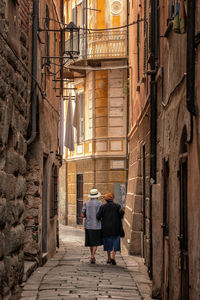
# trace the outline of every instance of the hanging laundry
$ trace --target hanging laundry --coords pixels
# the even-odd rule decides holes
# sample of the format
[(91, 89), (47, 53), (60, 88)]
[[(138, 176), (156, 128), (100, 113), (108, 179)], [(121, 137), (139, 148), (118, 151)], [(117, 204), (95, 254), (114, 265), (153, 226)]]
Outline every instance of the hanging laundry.
[(59, 143), (60, 151), (60, 155), (63, 155), (64, 138), (64, 102), (63, 97), (61, 97), (60, 104), (60, 113), (59, 128)]
[(74, 151), (74, 136), (73, 119), (73, 110), (72, 106), (71, 97), (69, 97), (68, 104), (67, 116), (66, 125), (65, 141), (65, 145), (70, 151)]
[(184, 0), (176, 0), (175, 13), (174, 21), (173, 24), (173, 28), (174, 32), (183, 34), (184, 32), (185, 34), (185, 9)]

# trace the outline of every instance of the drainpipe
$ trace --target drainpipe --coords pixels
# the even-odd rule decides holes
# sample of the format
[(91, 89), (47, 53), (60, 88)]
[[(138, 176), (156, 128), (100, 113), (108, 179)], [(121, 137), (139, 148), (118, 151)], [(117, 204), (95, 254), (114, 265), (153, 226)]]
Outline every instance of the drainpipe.
[[(128, 146), (129, 148), (128, 142), (129, 124), (129, 102), (130, 92), (129, 94), (130, 86), (130, 80), (129, 67), (127, 70), (127, 85), (129, 82), (129, 85), (127, 89), (128, 93), (127, 94), (127, 127), (126, 131), (127, 131), (127, 138), (126, 144), (127, 142), (126, 149), (126, 189), (127, 191), (128, 183), (128, 177), (129, 163), (129, 159)], [(129, 0), (127, 0), (127, 59), (129, 56), (129, 29), (128, 25), (129, 21)], [(127, 62), (129, 66), (129, 61), (127, 61)]]
[(150, 26), (150, 49), (151, 59), (150, 63), (151, 67), (151, 73), (150, 71), (151, 76), (150, 83), (150, 255), (149, 274), (150, 278), (152, 278), (153, 270), (153, 258), (152, 235), (152, 187), (156, 182), (156, 150), (157, 128), (157, 97), (155, 77), (156, 76), (155, 55), (155, 30), (156, 26), (155, 21), (155, 13), (156, 5), (155, 0), (151, 0), (150, 3), (151, 7)]
[(195, 7), (196, 1), (194, 0), (188, 0), (187, 3), (187, 10), (188, 14), (187, 21), (188, 24), (187, 29), (187, 98), (186, 100), (187, 108), (190, 113), (191, 124), (190, 131), (190, 139), (187, 143), (191, 143), (193, 139), (193, 116), (197, 115), (196, 114), (196, 111), (194, 102), (195, 92)]
[(31, 92), (31, 135), (27, 143), (29, 146), (36, 139), (37, 133), (37, 89), (36, 91), (37, 85), (36, 79), (37, 77), (37, 42), (38, 22), (38, 15), (39, 5), (38, 0), (34, 0), (33, 3), (33, 15), (32, 34), (32, 73)]

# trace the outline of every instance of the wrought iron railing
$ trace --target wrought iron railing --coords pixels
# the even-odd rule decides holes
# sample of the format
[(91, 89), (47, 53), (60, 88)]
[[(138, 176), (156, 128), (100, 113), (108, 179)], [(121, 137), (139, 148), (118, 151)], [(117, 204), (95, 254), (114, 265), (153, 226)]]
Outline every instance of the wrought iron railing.
[[(84, 31), (80, 33), (79, 48), (80, 52), (79, 59), (99, 59), (114, 58), (127, 57), (127, 30), (120, 30), (113, 30), (92, 32)], [(69, 40), (65, 42), (65, 52), (69, 51), (70, 44)], [(75, 45), (78, 41), (74, 41)]]

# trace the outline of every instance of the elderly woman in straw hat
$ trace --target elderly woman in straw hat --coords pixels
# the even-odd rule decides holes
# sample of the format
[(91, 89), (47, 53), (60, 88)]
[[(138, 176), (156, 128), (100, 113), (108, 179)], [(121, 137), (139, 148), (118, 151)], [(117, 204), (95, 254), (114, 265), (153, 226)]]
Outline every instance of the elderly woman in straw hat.
[(91, 199), (85, 203), (82, 209), (82, 215), (81, 213), (82, 218), (85, 218), (85, 245), (86, 247), (90, 247), (90, 251), (91, 255), (90, 261), (93, 265), (96, 262), (95, 255), (98, 246), (102, 245), (101, 220), (97, 220), (96, 215), (98, 212), (102, 204), (98, 199), (101, 195), (101, 193), (96, 189), (94, 188), (90, 190), (90, 194), (87, 196)]
[(104, 251), (107, 251), (108, 258), (107, 259), (107, 263), (109, 264), (116, 265), (115, 257), (116, 253), (116, 251), (120, 251), (120, 237), (121, 219), (123, 218), (124, 212), (120, 205), (116, 203), (113, 202), (114, 197), (114, 193), (108, 193), (104, 195), (104, 199), (106, 200), (106, 204), (102, 205), (99, 210), (97, 214), (97, 219), (102, 221), (102, 233), (103, 239)]

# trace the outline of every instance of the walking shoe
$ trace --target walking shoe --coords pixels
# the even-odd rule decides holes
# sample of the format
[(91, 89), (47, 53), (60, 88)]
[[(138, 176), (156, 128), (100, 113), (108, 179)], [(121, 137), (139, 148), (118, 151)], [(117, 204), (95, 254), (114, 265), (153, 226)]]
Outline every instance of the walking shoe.
[(113, 259), (111, 259), (111, 263), (112, 265), (116, 265), (116, 261)]
[(111, 264), (111, 260), (107, 260), (106, 264), (107, 262), (107, 264)]
[(95, 264), (96, 263), (96, 259), (95, 258), (91, 258), (90, 261), (91, 264)]

